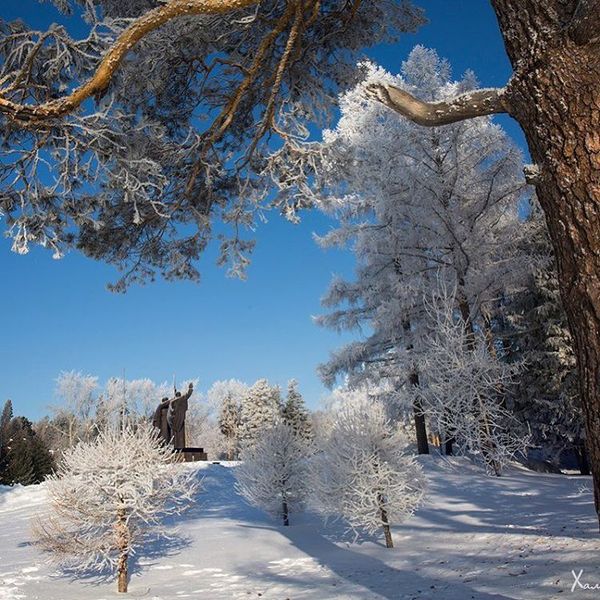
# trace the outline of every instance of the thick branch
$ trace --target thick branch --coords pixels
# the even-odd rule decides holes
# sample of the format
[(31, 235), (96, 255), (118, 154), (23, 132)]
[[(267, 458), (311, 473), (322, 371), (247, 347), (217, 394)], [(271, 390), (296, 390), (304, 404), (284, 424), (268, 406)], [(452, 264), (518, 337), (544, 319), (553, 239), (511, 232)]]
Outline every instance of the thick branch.
[(34, 106), (19, 104), (3, 97), (0, 89), (0, 112), (7, 114), (16, 121), (33, 122), (64, 116), (79, 107), (86, 99), (103, 92), (108, 86), (112, 77), (132, 47), (138, 43), (143, 37), (176, 17), (205, 14), (217, 15), (235, 11), (256, 4), (259, 0), (171, 0), (166, 4), (153, 9), (136, 20), (122, 33), (102, 59), (94, 74), (89, 80), (66, 97)]
[(578, 45), (594, 44), (600, 42), (600, 0), (579, 0), (578, 4), (572, 19), (567, 29), (569, 37)]
[(367, 92), (370, 97), (382, 103), (416, 123), (425, 126), (440, 126), (472, 118), (493, 114), (510, 112), (504, 88), (498, 89), (487, 89), (477, 90), (463, 94), (449, 101), (445, 101), (430, 103), (420, 100), (404, 90), (390, 85), (373, 84), (367, 87)]

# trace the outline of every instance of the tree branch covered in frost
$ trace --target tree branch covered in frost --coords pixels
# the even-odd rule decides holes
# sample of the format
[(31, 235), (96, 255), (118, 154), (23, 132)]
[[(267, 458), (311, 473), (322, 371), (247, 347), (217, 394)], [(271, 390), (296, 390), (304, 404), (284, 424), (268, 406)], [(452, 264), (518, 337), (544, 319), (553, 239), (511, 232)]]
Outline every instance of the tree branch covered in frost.
[(174, 464), (175, 456), (174, 450), (162, 444), (151, 426), (121, 431), (105, 431), (93, 442), (79, 444), (66, 452), (56, 474), (49, 478), (47, 485), (51, 510), (50, 515), (39, 518), (33, 527), (37, 543), (42, 549), (49, 551), (60, 565), (78, 570), (101, 570), (107, 568), (118, 571), (120, 581), (127, 576), (127, 560), (152, 539), (168, 535), (162, 524), (166, 516), (181, 513), (193, 499), (198, 490), (196, 474), (180, 464)]
[[(26, 253), (33, 242), (51, 248), (57, 258), (72, 248), (115, 265), (124, 273), (112, 289), (123, 290), (129, 283), (152, 280), (158, 273), (168, 279), (200, 277), (194, 263), (212, 238), (216, 222), (221, 251), (218, 263), (229, 264), (231, 273), (242, 276), (254, 243), (245, 234), (272, 203), (267, 197), (275, 175), (269, 165), (307, 135), (307, 124), (327, 120), (339, 86), (352, 77), (353, 56), (364, 46), (396, 39), (400, 31), (413, 31), (422, 21), (422, 15), (409, 1), (341, 0), (224, 0), (170, 0), (162, 3), (156, 0), (59, 0), (58, 8), (85, 17), (90, 32), (86, 39), (74, 41), (64, 27), (54, 26), (45, 31), (33, 31), (21, 21), (0, 21), (0, 124), (5, 152), (0, 168), (0, 208), (15, 252)], [(293, 219), (296, 207), (282, 196), (274, 205)]]
[(525, 452), (529, 442), (529, 436), (523, 433), (522, 427), (504, 404), (504, 397), (520, 369), (520, 365), (503, 362), (493, 353), (480, 331), (472, 331), (466, 322), (456, 313), (454, 296), (443, 287), (438, 294), (428, 301), (428, 316), (431, 321), (431, 333), (427, 337), (422, 365), (423, 381), (414, 391), (422, 400), (425, 412), (433, 426), (442, 436), (453, 437), (459, 451), (472, 456), (484, 464), (488, 472), (500, 475), (502, 468), (518, 454)]
[(312, 462), (315, 486), (315, 504), (319, 511), (331, 518), (344, 520), (357, 536), (362, 532), (373, 533), (384, 529), (388, 546), (392, 543), (388, 525), (399, 524), (411, 515), (422, 500), (425, 487), (425, 479), (419, 466), (412, 457), (406, 455), (407, 440), (388, 420), (384, 405), (363, 394), (352, 393), (349, 399), (336, 413), (332, 428), (325, 440), (321, 442), (319, 449)]
[(289, 525), (289, 515), (303, 509), (308, 492), (308, 457), (310, 450), (309, 444), (294, 432), (292, 428), (282, 421), (263, 431), (253, 446), (244, 452), (243, 463), (235, 469), (238, 491), (251, 503), (282, 519), (284, 525)]

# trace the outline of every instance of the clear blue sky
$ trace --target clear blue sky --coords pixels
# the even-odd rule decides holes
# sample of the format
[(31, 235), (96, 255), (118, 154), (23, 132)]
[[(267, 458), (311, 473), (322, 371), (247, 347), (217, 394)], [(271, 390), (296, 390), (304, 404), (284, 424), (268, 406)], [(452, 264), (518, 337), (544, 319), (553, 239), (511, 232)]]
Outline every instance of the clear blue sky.
[[(113, 269), (73, 253), (57, 262), (41, 249), (22, 257), (11, 253), (8, 240), (0, 239), (0, 268), (3, 283), (0, 304), (3, 320), (0, 335), (0, 401), (11, 397), (16, 413), (39, 419), (53, 400), (54, 381), (61, 370), (77, 370), (99, 376), (103, 380), (113, 375), (131, 378), (148, 377), (157, 381), (198, 377), (204, 390), (215, 380), (234, 377), (251, 383), (262, 376), (283, 386), (289, 378), (296, 377), (309, 405), (315, 407), (326, 392), (315, 372), (316, 365), (326, 359), (330, 351), (349, 339), (314, 326), (310, 317), (320, 312), (319, 300), (333, 274), (351, 275), (353, 258), (344, 252), (319, 250), (312, 238), (313, 232), (323, 233), (332, 224), (319, 214), (305, 212), (301, 225), (292, 225), (272, 213), (269, 223), (257, 229), (258, 243), (247, 282), (226, 278), (224, 271), (214, 266), (214, 249), (201, 260), (201, 284), (160, 282), (132, 289), (122, 296), (107, 292), (104, 284), (116, 278)], [(415, 35), (406, 35), (398, 46), (377, 48), (368, 54), (394, 73), (411, 48), (418, 43), (434, 48), (451, 61), (455, 75), (473, 68), (484, 86), (504, 85), (511, 73), (490, 3), (482, 0), (414, 0), (426, 9), (430, 22)], [(0, 14), (7, 19), (19, 17), (39, 27), (58, 18), (52, 9), (33, 0), (2, 0)], [(521, 146), (525, 146), (518, 126), (505, 117), (500, 121)]]

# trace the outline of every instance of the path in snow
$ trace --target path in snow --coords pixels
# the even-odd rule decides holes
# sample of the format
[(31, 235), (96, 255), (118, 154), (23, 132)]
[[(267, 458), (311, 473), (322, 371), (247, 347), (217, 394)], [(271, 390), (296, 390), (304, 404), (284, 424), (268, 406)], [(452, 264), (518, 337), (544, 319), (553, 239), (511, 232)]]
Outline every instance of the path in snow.
[[(584, 570), (581, 583), (600, 583), (600, 544), (593, 512), (589, 478), (535, 474), (516, 468), (503, 478), (488, 478), (464, 460), (423, 459), (430, 481), (428, 502), (408, 524), (393, 529), (396, 547), (389, 551), (378, 541), (349, 544), (338, 527), (323, 528), (313, 515), (302, 516), (289, 529), (278, 525), (235, 494), (232, 467), (201, 464), (199, 472), (204, 478), (199, 504), (179, 520), (180, 537), (167, 545), (150, 546), (134, 562), (129, 596), (155, 600), (200, 599), (213, 600), (260, 599), (271, 600), (385, 599), (492, 600), (549, 600), (559, 598), (599, 598), (599, 591), (570, 590), (574, 580), (570, 570)], [(30, 543), (29, 518), (45, 510), (45, 486), (0, 488), (0, 600), (106, 600), (126, 597), (115, 592), (115, 583), (97, 579), (75, 580), (55, 572)]]

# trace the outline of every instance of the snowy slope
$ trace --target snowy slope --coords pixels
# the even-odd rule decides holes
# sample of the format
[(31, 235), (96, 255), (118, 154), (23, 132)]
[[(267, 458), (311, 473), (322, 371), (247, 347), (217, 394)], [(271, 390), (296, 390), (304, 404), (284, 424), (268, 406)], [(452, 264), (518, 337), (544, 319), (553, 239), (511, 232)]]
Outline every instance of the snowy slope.
[[(600, 598), (600, 591), (570, 590), (574, 580), (570, 570), (584, 570), (580, 582), (600, 583), (600, 537), (596, 534), (589, 478), (534, 474), (517, 468), (501, 479), (489, 478), (463, 460), (424, 459), (423, 463), (430, 480), (429, 501), (410, 522), (393, 530), (396, 548), (389, 551), (377, 541), (349, 544), (338, 526), (322, 529), (318, 520), (308, 514), (289, 528), (279, 527), (259, 511), (250, 507), (234, 492), (232, 468), (225, 465), (200, 465), (205, 484), (199, 505), (180, 519), (180, 538), (166, 547), (152, 547), (136, 559), (129, 596), (158, 600), (197, 599), (220, 600), (261, 598), (275, 600), (384, 599), (493, 600), (505, 599)], [(42, 485), (25, 488), (0, 488), (0, 600), (106, 600), (119, 597), (114, 583), (92, 578), (78, 581), (57, 573), (30, 544), (29, 517), (45, 510), (45, 491)]]

